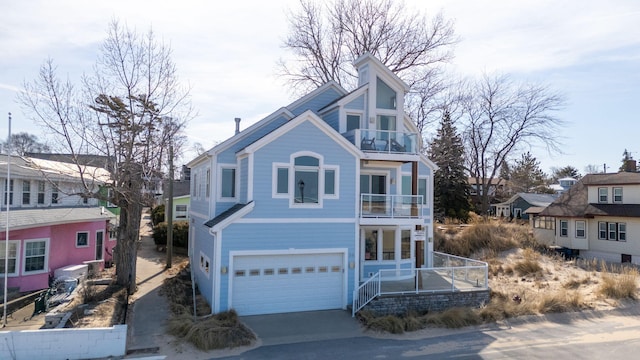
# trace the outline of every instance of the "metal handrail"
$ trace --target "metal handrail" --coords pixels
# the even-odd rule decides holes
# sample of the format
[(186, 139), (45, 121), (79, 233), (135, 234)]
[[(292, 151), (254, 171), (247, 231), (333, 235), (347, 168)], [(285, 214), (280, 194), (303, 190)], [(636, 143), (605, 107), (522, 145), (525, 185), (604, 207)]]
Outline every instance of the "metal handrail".
[(354, 290), (353, 298), (352, 313), (352, 317), (367, 304), (380, 295), (380, 273), (378, 272), (358, 287), (358, 289)]

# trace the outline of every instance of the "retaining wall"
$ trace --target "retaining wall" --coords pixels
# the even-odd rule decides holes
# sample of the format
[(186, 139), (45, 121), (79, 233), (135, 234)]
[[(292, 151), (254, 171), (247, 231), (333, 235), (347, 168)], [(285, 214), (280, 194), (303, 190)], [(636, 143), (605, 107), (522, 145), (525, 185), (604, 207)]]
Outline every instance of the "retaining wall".
[(124, 356), (126, 352), (127, 325), (116, 325), (109, 328), (54, 329), (40, 330), (8, 331), (0, 332), (0, 359), (48, 359), (52, 360), (100, 358), (115, 356)]
[(383, 295), (373, 300), (362, 309), (367, 310), (378, 316), (391, 315), (403, 315), (411, 311), (415, 311), (419, 313), (432, 312), (440, 312), (453, 307), (478, 307), (489, 302), (490, 298), (490, 289), (480, 290), (459, 292), (431, 293), (392, 295)]

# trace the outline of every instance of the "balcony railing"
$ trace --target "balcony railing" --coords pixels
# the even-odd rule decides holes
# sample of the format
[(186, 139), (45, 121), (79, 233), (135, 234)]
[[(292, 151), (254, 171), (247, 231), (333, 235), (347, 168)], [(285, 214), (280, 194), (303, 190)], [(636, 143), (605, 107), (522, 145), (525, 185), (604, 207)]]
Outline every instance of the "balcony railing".
[(434, 251), (433, 256), (434, 268), (394, 269), (380, 270), (354, 290), (352, 310), (352, 316), (378, 296), (385, 295), (402, 295), (428, 293), (461, 292), (488, 289), (488, 264), (484, 262), (455, 256)]
[(374, 194), (361, 194), (360, 209), (360, 216), (370, 218), (419, 218), (423, 217), (423, 195), (396, 195)]
[(418, 154), (418, 134), (395, 131), (377, 130), (355, 129), (343, 134), (347, 139), (362, 150), (368, 152), (400, 154)]

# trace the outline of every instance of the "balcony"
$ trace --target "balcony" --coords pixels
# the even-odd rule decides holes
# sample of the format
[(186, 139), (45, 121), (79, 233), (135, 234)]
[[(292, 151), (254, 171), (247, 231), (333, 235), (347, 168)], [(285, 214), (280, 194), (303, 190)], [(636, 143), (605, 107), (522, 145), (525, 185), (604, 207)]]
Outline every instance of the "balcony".
[(375, 194), (361, 194), (360, 207), (360, 218), (413, 218), (415, 219), (423, 217), (423, 195), (397, 195)]
[(377, 130), (355, 129), (343, 134), (350, 142), (359, 147), (361, 151), (386, 154), (418, 154), (418, 133), (408, 133), (395, 131)]

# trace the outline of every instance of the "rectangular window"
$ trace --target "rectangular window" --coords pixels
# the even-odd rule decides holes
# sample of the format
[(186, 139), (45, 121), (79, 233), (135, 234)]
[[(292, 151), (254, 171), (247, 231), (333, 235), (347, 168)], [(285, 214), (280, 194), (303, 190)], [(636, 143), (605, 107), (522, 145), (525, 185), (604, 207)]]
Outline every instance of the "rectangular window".
[(377, 245), (378, 241), (377, 237), (378, 231), (372, 230), (365, 230), (365, 260), (377, 260), (377, 250), (378, 246)]
[(411, 255), (411, 230), (401, 230), (401, 259), (410, 259)]
[(86, 247), (89, 245), (88, 242), (88, 232), (78, 232), (76, 236), (76, 247)]
[(27, 272), (42, 271), (46, 269), (46, 240), (29, 240), (25, 242), (25, 258), (24, 271)]
[(197, 192), (198, 183), (197, 179), (198, 175), (199, 175), (197, 171), (194, 171), (192, 175), (193, 177), (193, 186), (191, 190), (191, 195), (195, 198), (197, 198), (198, 193)]
[(614, 187), (613, 190), (613, 202), (616, 203), (622, 203), (623, 201), (623, 194), (622, 190), (624, 190), (620, 187)]
[(22, 202), (23, 205), (30, 205), (31, 191), (30, 181), (24, 180), (22, 183), (23, 187)]
[(423, 178), (419, 178), (418, 181), (418, 195), (422, 195), (422, 199), (424, 205), (425, 204), (427, 203), (427, 179)]
[(96, 245), (95, 249), (96, 253), (95, 260), (102, 260), (103, 258), (103, 254), (104, 236), (104, 232), (102, 231), (97, 231), (96, 234)]
[(208, 199), (210, 196), (210, 177), (211, 179), (210, 169), (207, 169), (206, 174), (206, 191), (205, 195)]
[(59, 199), (58, 186), (57, 182), (52, 184), (51, 203), (53, 204), (57, 204)]
[(38, 181), (38, 186), (37, 203), (40, 204), (44, 204), (45, 202), (45, 182), (43, 181)]
[(352, 130), (359, 129), (360, 127), (360, 115), (348, 114), (347, 113), (346, 120), (346, 131), (350, 131)]
[(287, 168), (277, 168), (276, 193), (279, 194), (287, 194), (289, 193), (288, 186), (288, 179), (289, 169)]
[(611, 240), (617, 240), (617, 223), (608, 223), (608, 239)]
[(626, 241), (626, 223), (618, 223), (618, 240), (621, 241)]
[[(9, 183), (9, 192), (8, 197), (10, 206), (11, 205), (13, 205), (13, 198), (14, 184), (14, 180), (10, 180)], [(7, 181), (5, 178), (4, 187), (4, 194), (3, 192), (4, 200), (4, 205), (7, 205)]]
[(598, 228), (599, 230), (598, 239), (606, 240), (607, 238), (607, 223), (605, 222), (598, 222)]
[(585, 238), (586, 236), (585, 221), (576, 221), (575, 224), (576, 228), (575, 233), (576, 238)]
[(608, 189), (605, 187), (600, 187), (602, 188), (598, 188), (598, 202), (601, 203), (607, 203), (608, 201)]
[(383, 260), (395, 260), (395, 230), (383, 230)]
[(331, 170), (327, 169), (326, 171), (325, 169), (325, 187), (324, 191), (325, 195), (334, 195), (336, 194), (335, 187), (335, 170), (331, 169)]
[(221, 197), (226, 198), (235, 198), (236, 194), (236, 168), (222, 168)]
[(7, 245), (4, 241), (0, 241), (0, 277), (4, 276), (5, 272), (5, 259), (8, 257), (8, 266), (6, 271), (7, 275), (18, 275), (17, 266), (19, 241), (14, 241), (10, 240), (8, 246), (8, 256), (5, 253), (5, 249)]
[(567, 237), (568, 235), (568, 221), (566, 220), (560, 220), (560, 236), (563, 237)]
[(376, 88), (376, 107), (379, 109), (396, 109), (396, 93), (394, 90), (378, 77), (377, 76)]

